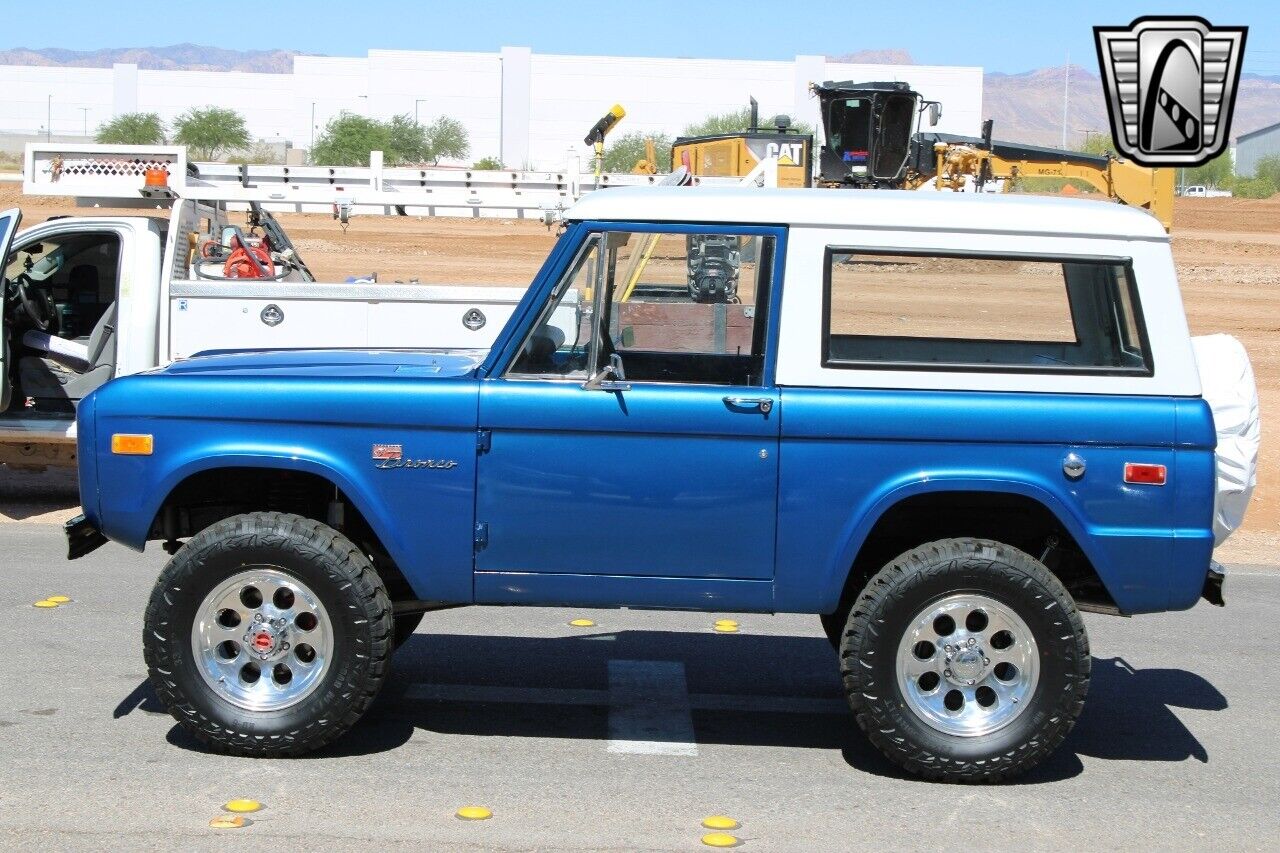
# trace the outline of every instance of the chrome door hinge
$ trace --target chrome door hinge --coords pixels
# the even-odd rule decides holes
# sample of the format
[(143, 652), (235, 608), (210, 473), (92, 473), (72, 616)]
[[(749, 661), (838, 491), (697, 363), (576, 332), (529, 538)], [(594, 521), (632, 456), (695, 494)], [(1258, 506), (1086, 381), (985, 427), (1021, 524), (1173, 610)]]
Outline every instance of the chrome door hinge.
[(489, 540), (489, 525), (485, 522), (476, 522), (474, 530), (474, 551), (478, 553), (486, 548)]
[(477, 455), (481, 455), (490, 451), (492, 442), (492, 429), (479, 429), (477, 432)]

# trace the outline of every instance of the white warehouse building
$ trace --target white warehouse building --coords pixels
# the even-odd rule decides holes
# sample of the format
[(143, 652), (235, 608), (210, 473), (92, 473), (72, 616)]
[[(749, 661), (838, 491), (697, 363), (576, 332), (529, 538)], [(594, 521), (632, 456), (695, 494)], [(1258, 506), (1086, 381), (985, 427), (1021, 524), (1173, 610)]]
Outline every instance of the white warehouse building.
[(675, 134), (709, 114), (742, 108), (752, 95), (759, 101), (762, 119), (781, 112), (818, 126), (817, 101), (808, 94), (810, 82), (904, 80), (927, 98), (944, 104), (938, 131), (977, 135), (982, 118), (982, 69), (978, 67), (858, 64), (829, 61), (821, 56), (798, 56), (792, 61), (681, 59), (537, 54), (525, 47), (504, 47), (498, 53), (372, 50), (364, 57), (295, 56), (291, 74), (196, 71), (144, 70), (127, 63), (108, 69), (19, 66), (0, 66), (0, 90), (10, 94), (0, 102), (0, 132), (11, 136), (77, 138), (119, 113), (157, 112), (167, 123), (190, 107), (214, 104), (239, 110), (255, 139), (285, 140), (306, 149), (329, 120), (344, 111), (382, 119), (405, 112), (425, 122), (445, 114), (466, 125), (472, 145), (468, 160), (494, 156), (510, 168), (550, 169), (564, 165), (570, 147), (586, 157), (583, 136), (613, 103), (621, 103), (628, 113), (618, 130)]

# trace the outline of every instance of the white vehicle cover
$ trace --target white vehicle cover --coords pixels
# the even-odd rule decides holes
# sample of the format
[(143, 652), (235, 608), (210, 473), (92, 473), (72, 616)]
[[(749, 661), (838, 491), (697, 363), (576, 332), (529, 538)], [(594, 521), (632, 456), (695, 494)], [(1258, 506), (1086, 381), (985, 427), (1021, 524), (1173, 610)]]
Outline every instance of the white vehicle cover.
[(1259, 400), (1253, 372), (1246, 350), (1235, 337), (1223, 333), (1192, 338), (1202, 386), (1202, 394), (1212, 411), (1217, 435), (1216, 464), (1216, 487), (1213, 526), (1216, 544), (1221, 544), (1242, 523), (1249, 500), (1255, 487), (1260, 435)]

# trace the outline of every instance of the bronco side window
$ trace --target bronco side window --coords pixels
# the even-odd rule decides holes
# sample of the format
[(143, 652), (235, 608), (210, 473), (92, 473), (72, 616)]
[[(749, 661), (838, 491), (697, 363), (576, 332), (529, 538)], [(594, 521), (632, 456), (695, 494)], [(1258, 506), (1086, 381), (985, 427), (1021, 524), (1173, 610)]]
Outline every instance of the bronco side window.
[(627, 381), (759, 386), (764, 364), (766, 313), (775, 246), (773, 237), (726, 233), (614, 232), (593, 235), (558, 286), (533, 331), (521, 348), (507, 375), (527, 377), (585, 379), (595, 367), (619, 356)]
[(834, 247), (827, 249), (823, 326), (823, 366), (841, 368), (928, 369), (1019, 372), (1078, 372), (1151, 375), (1152, 363), (1131, 266), (1125, 261), (1073, 258), (1000, 257), (972, 254), (936, 254), (868, 252)]

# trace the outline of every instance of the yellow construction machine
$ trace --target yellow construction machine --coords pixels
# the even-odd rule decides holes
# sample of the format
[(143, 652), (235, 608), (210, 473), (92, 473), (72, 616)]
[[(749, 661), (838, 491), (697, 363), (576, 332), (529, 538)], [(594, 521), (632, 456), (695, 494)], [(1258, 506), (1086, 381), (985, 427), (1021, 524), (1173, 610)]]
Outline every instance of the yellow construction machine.
[(981, 139), (932, 134), (921, 135), (918, 144), (920, 156), (933, 155), (932, 169), (910, 169), (904, 183), (907, 188), (921, 188), (928, 184), (939, 190), (961, 191), (968, 189), (981, 192), (991, 182), (1003, 182), (1003, 192), (1016, 189), (1020, 180), (1030, 178), (1076, 179), (1084, 182), (1111, 199), (1148, 210), (1169, 230), (1172, 224), (1175, 175), (1173, 169), (1152, 169), (1108, 155), (1099, 155), (995, 141), (991, 140), (991, 124), (989, 120), (984, 125)]
[(813, 137), (788, 132), (789, 120), (780, 115), (777, 133), (759, 130), (753, 98), (751, 128), (741, 133), (677, 139), (672, 149), (673, 166), (685, 165), (694, 175), (745, 176), (766, 156), (780, 156), (779, 185), (840, 188), (936, 189), (959, 191), (988, 191), (989, 184), (998, 183), (1003, 191), (1015, 190), (1020, 179), (1036, 177), (1073, 178), (1084, 181), (1112, 200), (1149, 210), (1168, 230), (1172, 223), (1174, 174), (1172, 169), (1150, 169), (1110, 156), (991, 140), (991, 121), (985, 122), (981, 138), (922, 131), (920, 126), (925, 116), (934, 127), (941, 117), (941, 104), (924, 99), (904, 81), (859, 83), (844, 81), (811, 86), (820, 104), (822, 136), (815, 169)]
[(672, 167), (684, 166), (692, 176), (746, 176), (763, 160), (769, 157), (778, 157), (778, 185), (782, 187), (807, 187), (813, 185), (811, 164), (813, 136), (792, 131), (790, 118), (784, 115), (775, 116), (772, 129), (759, 128), (758, 103), (751, 98), (749, 128), (740, 132), (715, 135), (677, 138), (672, 148)]

